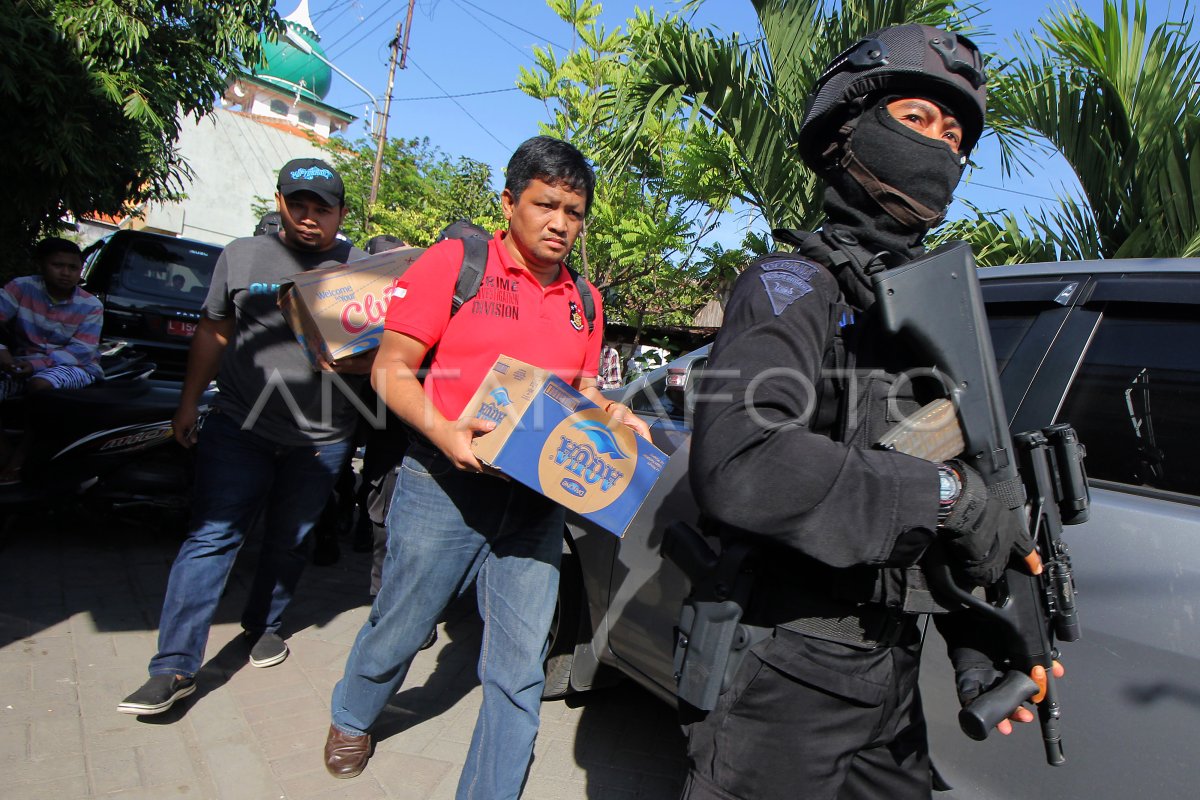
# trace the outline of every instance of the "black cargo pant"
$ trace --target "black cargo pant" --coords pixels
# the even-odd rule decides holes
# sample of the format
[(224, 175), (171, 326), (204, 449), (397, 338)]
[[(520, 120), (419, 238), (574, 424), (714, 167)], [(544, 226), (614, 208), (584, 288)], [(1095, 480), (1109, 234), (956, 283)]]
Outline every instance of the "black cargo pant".
[(688, 726), (690, 771), (682, 796), (687, 800), (905, 800), (931, 797), (931, 775), (926, 732), (917, 684), (920, 644), (910, 636), (905, 644), (866, 651), (777, 629), (775, 636), (753, 647), (729, 689), (705, 718)]

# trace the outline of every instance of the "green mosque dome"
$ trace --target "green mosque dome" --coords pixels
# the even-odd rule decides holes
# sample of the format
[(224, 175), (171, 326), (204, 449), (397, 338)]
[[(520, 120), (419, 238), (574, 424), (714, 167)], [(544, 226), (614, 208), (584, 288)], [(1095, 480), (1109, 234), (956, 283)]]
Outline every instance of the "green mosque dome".
[(296, 44), (286, 35), (282, 35), (275, 42), (263, 37), (263, 59), (252, 72), (258, 78), (291, 92), (302, 86), (300, 94), (308, 99), (322, 101), (329, 92), (332, 78), (332, 70), (324, 60), (327, 56), (319, 43), (320, 39), (308, 17), (307, 0), (301, 0), (300, 6), (284, 21), (290, 36), (301, 39), (311, 49), (311, 53)]

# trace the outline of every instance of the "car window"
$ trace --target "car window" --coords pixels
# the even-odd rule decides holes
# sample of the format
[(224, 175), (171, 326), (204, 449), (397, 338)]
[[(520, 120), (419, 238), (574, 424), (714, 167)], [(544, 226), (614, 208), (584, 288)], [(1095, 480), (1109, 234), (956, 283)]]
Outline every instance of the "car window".
[(119, 282), (124, 289), (139, 294), (198, 306), (206, 295), (220, 249), (185, 240), (156, 239), (136, 239), (129, 241), (119, 273)]
[(673, 393), (667, 391), (666, 383), (668, 374), (666, 369), (661, 369), (659, 376), (652, 375), (637, 390), (626, 397), (623, 401), (635, 412), (644, 415), (683, 420), (684, 414), (684, 408), (673, 399)]
[(1032, 328), (1036, 318), (1036, 310), (1026, 304), (1007, 303), (989, 305), (987, 311), (990, 334), (998, 372), (1002, 374), (1023, 340)]
[(1157, 303), (1109, 305), (1087, 350), (1057, 419), (1074, 425), (1087, 449), (1086, 465), (1090, 477), (1200, 496), (1200, 395), (1200, 325), (1193, 306)]

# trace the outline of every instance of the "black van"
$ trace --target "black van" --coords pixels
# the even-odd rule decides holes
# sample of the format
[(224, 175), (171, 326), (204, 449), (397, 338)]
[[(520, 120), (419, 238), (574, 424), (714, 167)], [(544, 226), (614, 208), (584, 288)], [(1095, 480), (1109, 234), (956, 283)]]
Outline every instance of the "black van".
[(112, 233), (85, 250), (84, 286), (105, 304), (103, 335), (107, 339), (122, 339), (143, 351), (159, 365), (155, 377), (167, 379), (182, 379), (186, 367), (187, 351), (200, 317), (200, 310), (207, 293), (216, 261), (223, 248), (217, 245), (140, 231), (121, 231)]

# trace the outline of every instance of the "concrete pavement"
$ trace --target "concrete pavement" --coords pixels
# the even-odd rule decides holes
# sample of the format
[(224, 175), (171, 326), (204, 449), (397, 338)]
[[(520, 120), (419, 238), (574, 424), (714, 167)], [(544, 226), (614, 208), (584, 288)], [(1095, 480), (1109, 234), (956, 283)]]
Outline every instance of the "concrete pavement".
[[(249, 544), (232, 576), (212, 630), (197, 692), (163, 715), (141, 718), (117, 713), (115, 704), (144, 681), (169, 567), (179, 544), (178, 533), (62, 511), (8, 520), (0, 549), (0, 796), (6, 800), (69, 800), (76, 798), (251, 800), (312, 798), (442, 800), (452, 799), (481, 697), (475, 673), (480, 627), (472, 596), (455, 605), (439, 630), (439, 643), (417, 657), (407, 681), (381, 721), (377, 750), (365, 774), (349, 781), (332, 779), (322, 768), (322, 749), (328, 725), (328, 700), (353, 639), (368, 611), (369, 555), (352, 553), (344, 540), (339, 564), (308, 569), (285, 625), (292, 656), (275, 668), (250, 668), (238, 621), (255, 554)], [(683, 742), (670, 709), (631, 683), (568, 700), (545, 702), (534, 762), (524, 797), (528, 800), (664, 800), (677, 797), (684, 773)]]

